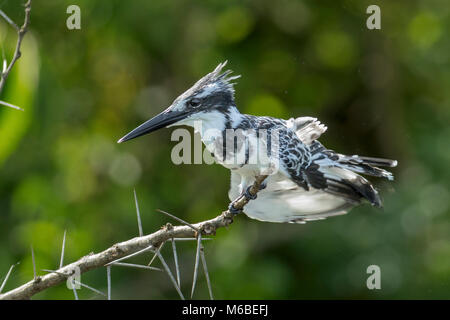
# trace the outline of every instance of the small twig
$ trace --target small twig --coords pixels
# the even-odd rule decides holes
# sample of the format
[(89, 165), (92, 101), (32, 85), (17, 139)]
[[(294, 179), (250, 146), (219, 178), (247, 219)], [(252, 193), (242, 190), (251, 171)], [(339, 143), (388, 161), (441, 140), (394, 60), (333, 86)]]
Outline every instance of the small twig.
[(186, 225), (190, 227), (197, 232), (199, 232), (198, 228), (195, 227), (191, 224), (185, 221), (184, 220), (173, 215), (160, 209), (155, 210), (159, 212), (160, 212)]
[(64, 233), (62, 245), (61, 255), (60, 259), (60, 263), (59, 268), (61, 269), (63, 267), (64, 257), (65, 250), (66, 236), (66, 231), (65, 229)]
[(135, 264), (127, 263), (115, 262), (117, 263), (113, 263), (112, 266), (120, 266), (127, 267), (138, 268), (151, 270), (160, 271), (164, 271), (161, 269), (156, 267), (152, 267), (144, 265)]
[(186, 300), (185, 299), (181, 291), (179, 286), (177, 285), (176, 281), (173, 276), (173, 275), (163, 257), (159, 251), (156, 251), (157, 254), (167, 273), (168, 274), (171, 281), (174, 285), (179, 295), (182, 300)]
[(176, 247), (176, 243), (173, 238), (172, 241), (172, 246), (174, 259), (176, 271), (177, 281), (179, 287), (181, 287), (180, 282), (180, 271), (179, 267), (177, 251)]
[(139, 236), (143, 237), (143, 230), (141, 220), (139, 206), (137, 198), (136, 190), (134, 188), (134, 196), (136, 209), (137, 215), (138, 226), (139, 232)]
[(19, 28), (2, 10), (0, 15), (15, 29), (18, 35), (18, 39), (16, 45), (13, 57), (6, 70), (0, 73), (0, 93), (2, 92), (5, 82), (14, 65), (21, 55), (21, 51), (20, 50), (23, 39), (27, 31), (30, 22), (31, 4), (31, 0), (28, 0), (25, 6), (25, 16), (23, 25)]
[(1, 293), (5, 286), (7, 281), (9, 278), (12, 271), (17, 264), (19, 264), (19, 261), (18, 263), (11, 265), (11, 266), (0, 287), (0, 293)]
[(191, 293), (191, 299), (192, 299), (194, 292), (196, 284), (198, 272), (199, 262), (200, 251), (201, 243), (201, 233), (198, 234), (198, 239), (197, 246), (195, 262), (194, 271), (192, 288)]
[(106, 267), (107, 271), (107, 288), (108, 286), (107, 293), (107, 299), (110, 300), (111, 300), (111, 266), (108, 266)]

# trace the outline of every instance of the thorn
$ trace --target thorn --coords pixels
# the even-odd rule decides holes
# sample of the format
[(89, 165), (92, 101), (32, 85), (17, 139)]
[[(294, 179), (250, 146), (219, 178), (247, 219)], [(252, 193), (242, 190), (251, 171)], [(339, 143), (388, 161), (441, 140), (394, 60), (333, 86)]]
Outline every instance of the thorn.
[(107, 288), (108, 286), (107, 293), (107, 300), (111, 300), (111, 267), (109, 266), (107, 266)]
[(159, 268), (142, 265), (137, 264), (125, 263), (118, 262), (111, 265), (114, 266), (118, 266), (129, 267), (145, 269), (159, 271), (163, 271), (163, 270)]
[(65, 277), (69, 277), (70, 275), (60, 272), (56, 270), (46, 269), (39, 269), (42, 271), (49, 273), (55, 273)]
[(192, 288), (191, 293), (191, 299), (192, 299), (194, 292), (196, 284), (198, 272), (199, 260), (200, 251), (201, 243), (201, 233), (198, 234), (198, 239), (197, 246), (195, 262), (194, 271)]
[(33, 246), (31, 246), (32, 259), (33, 267), (34, 280), (36, 281), (37, 280), (36, 265), (35, 260), (35, 256), (33, 248)]
[(134, 188), (134, 196), (136, 209), (137, 215), (138, 226), (139, 232), (139, 236), (143, 237), (143, 232), (141, 220), (139, 206), (137, 198), (136, 190)]
[(150, 245), (150, 246), (138, 251), (134, 253), (118, 259), (111, 262), (105, 265), (105, 266), (109, 266), (120, 261), (127, 259), (140, 254), (147, 251), (152, 250), (154, 250), (154, 246), (152, 245)]
[[(157, 255), (156, 252), (155, 253), (150, 261), (147, 265), (148, 266), (150, 266), (153, 262)], [(157, 251), (160, 251), (164, 245), (165, 243), (164, 241), (157, 249)]]
[(11, 273), (15, 266), (19, 264), (20, 262), (17, 263), (12, 265), (11, 266), (0, 287), (0, 293), (1, 293), (5, 286), (7, 281), (8, 280)]
[[(179, 241), (197, 241), (197, 239), (195, 238), (172, 238), (172, 240)], [(202, 241), (208, 240), (212, 240), (215, 238), (202, 238)]]
[(173, 275), (164, 259), (159, 251), (155, 251), (158, 256), (166, 271), (169, 276), (170, 280), (171, 280), (175, 287), (182, 300), (186, 300), (185, 299), (182, 293), (173, 276)]
[(105, 296), (107, 295), (102, 292), (94, 288), (80, 282), (76, 280), (72, 280), (75, 281), (73, 282), (79, 284), (79, 285), (88, 289), (96, 293), (101, 295)]
[(172, 218), (190, 227), (194, 230), (199, 233), (199, 229), (195, 227), (191, 224), (169, 213), (159, 209), (155, 210), (157, 211), (167, 215)]
[(1, 9), (0, 11), (0, 16), (1, 16), (5, 19), (7, 23), (11, 25), (17, 32), (19, 32), (19, 28), (17, 24), (12, 21)]
[(0, 100), (0, 104), (5, 106), (18, 110), (23, 111), (25, 110), (17, 106), (7, 102)]
[(64, 257), (65, 248), (66, 236), (66, 231), (68, 230), (65, 230), (64, 233), (62, 245), (62, 248), (61, 255), (59, 268), (61, 269), (63, 267)]
[[(73, 280), (73, 281), (81, 286), (86, 288), (92, 291), (101, 295), (105, 296), (107, 295), (102, 292), (81, 282), (74, 279)], [(56, 270), (44, 269), (42, 269), (40, 270), (46, 272), (51, 273), (55, 273), (65, 277), (70, 277), (70, 275), (66, 274), (63, 273)]]
[(0, 75), (0, 77), (4, 75), (3, 74), (7, 71), (7, 60), (5, 56), (5, 51), (2, 43), (1, 47), (2, 51), (2, 56), (3, 64), (2, 71)]
[(176, 272), (178, 287), (181, 287), (180, 282), (180, 273), (178, 259), (176, 246), (176, 242), (172, 239), (172, 247), (173, 251), (174, 259), (175, 264)]
[(214, 300), (209, 274), (206, 261), (204, 252), (204, 248), (202, 244), (201, 245), (200, 252), (203, 268), (207, 282), (209, 294), (211, 300)]
[(75, 299), (75, 300), (79, 300), (78, 297), (75, 286), (75, 281), (73, 278), (72, 283), (72, 287)]

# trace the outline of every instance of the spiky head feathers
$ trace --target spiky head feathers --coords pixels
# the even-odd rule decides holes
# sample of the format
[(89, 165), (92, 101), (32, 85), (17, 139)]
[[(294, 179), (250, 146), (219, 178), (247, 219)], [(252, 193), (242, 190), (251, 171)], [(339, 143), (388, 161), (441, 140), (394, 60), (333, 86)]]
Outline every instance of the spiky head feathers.
[(194, 84), (191, 88), (186, 91), (175, 100), (173, 104), (174, 109), (180, 110), (186, 108), (200, 108), (205, 109), (214, 107), (219, 108), (234, 105), (234, 85), (231, 81), (239, 78), (240, 75), (228, 77), (232, 72), (231, 70), (227, 70), (222, 73), (222, 69), (226, 65), (227, 61), (225, 61), (217, 66), (214, 70), (203, 77)]
[(213, 71), (199, 80), (189, 89), (181, 95), (165, 110), (139, 126), (117, 141), (124, 142), (154, 131), (164, 127), (168, 127), (174, 125), (183, 125), (194, 126), (196, 120), (203, 120), (209, 127), (220, 128), (225, 127), (225, 122), (231, 117), (230, 115), (234, 110), (234, 114), (238, 114), (234, 101), (234, 92), (233, 83), (229, 82), (240, 77), (238, 76), (229, 77), (230, 70), (221, 73), (222, 69), (226, 65), (226, 61), (217, 66)]

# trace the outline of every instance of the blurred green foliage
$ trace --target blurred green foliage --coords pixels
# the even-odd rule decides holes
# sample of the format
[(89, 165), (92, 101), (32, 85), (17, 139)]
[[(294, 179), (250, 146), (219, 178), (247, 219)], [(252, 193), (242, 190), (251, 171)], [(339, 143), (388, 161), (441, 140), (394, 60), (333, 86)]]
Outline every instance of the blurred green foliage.
[[(450, 298), (450, 205), (449, 194), (450, 128), (449, 7), (444, 0), (384, 1), (207, 0), (61, 1), (33, 1), (31, 32), (26, 37), (21, 58), (9, 78), (2, 99), (25, 108), (25, 113), (0, 107), (0, 274), (5, 275), (10, 265), (20, 261), (5, 289), (16, 287), (32, 278), (30, 244), (34, 246), (38, 268), (56, 269), (64, 230), (68, 229), (66, 263), (137, 235), (133, 190), (137, 189), (145, 232), (155, 231), (168, 219), (154, 210), (159, 207), (192, 222), (213, 217), (227, 207), (228, 170), (216, 165), (174, 165), (170, 160), (170, 129), (118, 146), (116, 140), (135, 126), (164, 109), (179, 94), (222, 61), (229, 59), (229, 67), (242, 76), (236, 87), (237, 106), (244, 112), (282, 117), (316, 116), (330, 128), (320, 141), (339, 152), (399, 159), (395, 183), (376, 181), (386, 204), (383, 211), (364, 205), (344, 216), (304, 225), (269, 224), (239, 216), (228, 230), (220, 230), (215, 240), (204, 244), (216, 298), (306, 299), (313, 298)], [(113, 298), (178, 298), (166, 276), (153, 272), (113, 268)], [(194, 260), (194, 243), (179, 244), (183, 291), (190, 289)], [(382, 289), (371, 291), (366, 288), (366, 266), (378, 264), (382, 271)], [(366, 29), (366, 7), (377, 3), (381, 8), (382, 30)], [(70, 31), (66, 27), (66, 7), (77, 3), (81, 9), (81, 30)], [(0, 21), (0, 40), (7, 57), (11, 56), (16, 37), (12, 29)], [(105, 291), (106, 270), (97, 270), (83, 275), (82, 281)], [(73, 299), (72, 292), (62, 285), (39, 294), (36, 298)], [(23, 14), (17, 0), (0, 0), (0, 7), (19, 23)], [(196, 298), (207, 298), (206, 283), (201, 274)], [(81, 298), (98, 298), (84, 288), (79, 294)], [(169, 261), (171, 248), (163, 248)], [(150, 256), (135, 261), (147, 262)]]

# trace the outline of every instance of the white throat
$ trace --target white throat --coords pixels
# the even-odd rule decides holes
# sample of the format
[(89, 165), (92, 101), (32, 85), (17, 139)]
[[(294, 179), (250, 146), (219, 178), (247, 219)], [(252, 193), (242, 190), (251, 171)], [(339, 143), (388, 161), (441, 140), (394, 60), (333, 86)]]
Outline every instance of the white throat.
[(179, 125), (185, 125), (193, 127), (195, 132), (200, 134), (203, 142), (210, 142), (214, 138), (221, 134), (226, 129), (227, 119), (229, 119), (231, 123), (231, 127), (234, 128), (242, 121), (242, 114), (238, 111), (236, 107), (231, 107), (228, 111), (227, 115), (217, 110), (200, 112), (186, 118), (170, 126)]

